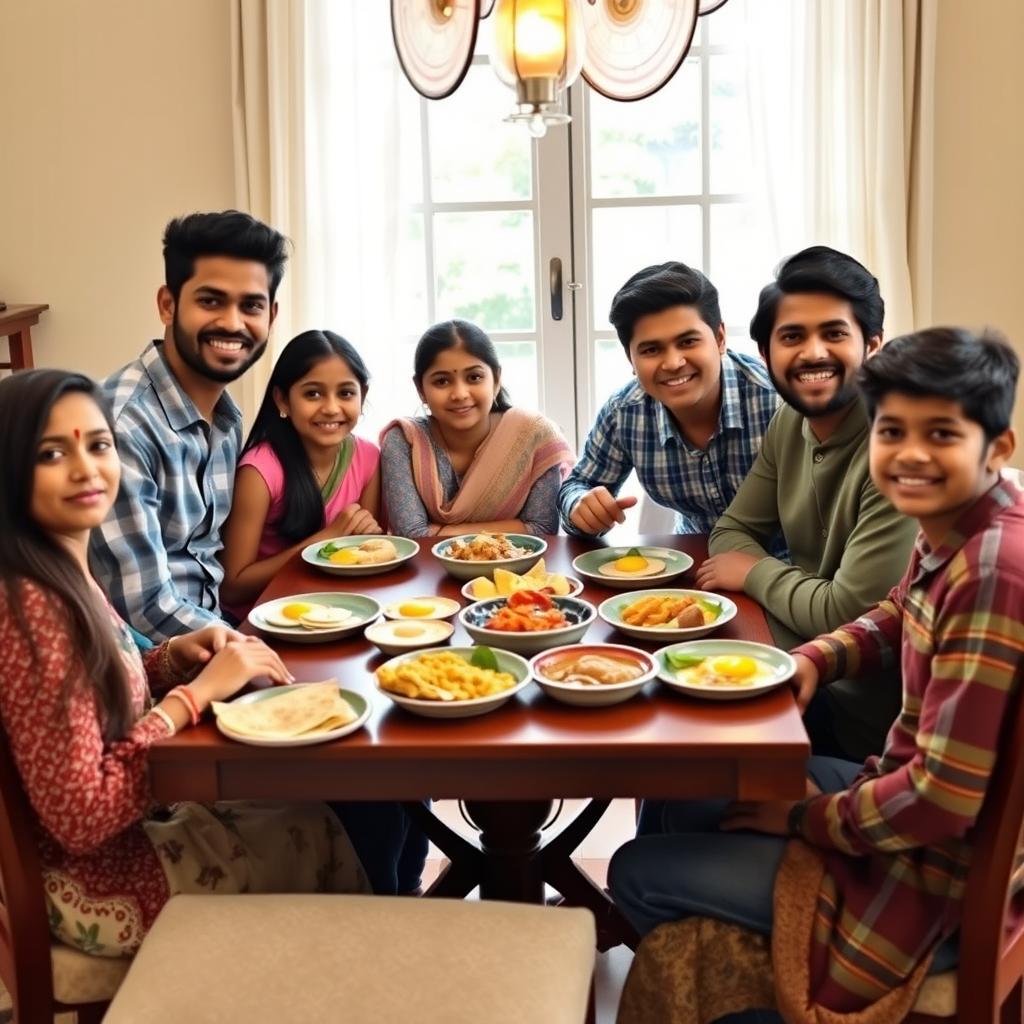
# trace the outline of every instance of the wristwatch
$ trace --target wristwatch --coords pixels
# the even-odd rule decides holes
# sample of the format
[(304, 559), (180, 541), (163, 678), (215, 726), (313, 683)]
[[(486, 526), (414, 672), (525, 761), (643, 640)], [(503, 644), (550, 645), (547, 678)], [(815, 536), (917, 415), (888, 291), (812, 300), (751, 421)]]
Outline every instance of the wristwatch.
[(787, 831), (790, 836), (798, 837), (802, 835), (802, 825), (807, 809), (807, 800), (796, 802), (788, 813), (787, 820)]

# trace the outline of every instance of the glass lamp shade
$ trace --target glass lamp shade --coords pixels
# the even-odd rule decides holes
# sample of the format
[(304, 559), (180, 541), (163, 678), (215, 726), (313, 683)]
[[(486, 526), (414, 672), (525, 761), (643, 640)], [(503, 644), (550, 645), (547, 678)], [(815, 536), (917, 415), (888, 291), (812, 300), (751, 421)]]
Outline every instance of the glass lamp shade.
[(497, 0), (492, 17), (496, 43), (491, 60), (497, 76), (505, 84), (517, 90), (521, 102), (549, 97), (552, 102), (558, 93), (578, 77), (583, 62), (583, 43), (582, 28), (574, 0)]

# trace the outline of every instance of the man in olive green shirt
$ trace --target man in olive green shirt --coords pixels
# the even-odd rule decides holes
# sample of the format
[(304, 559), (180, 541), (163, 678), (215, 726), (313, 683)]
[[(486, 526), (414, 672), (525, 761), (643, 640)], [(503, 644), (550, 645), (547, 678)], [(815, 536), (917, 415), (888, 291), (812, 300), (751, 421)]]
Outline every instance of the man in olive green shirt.
[[(812, 247), (782, 263), (773, 282), (763, 289), (751, 328), (778, 391), (786, 403), (771, 421), (754, 465), (709, 537), (710, 558), (697, 570), (698, 585), (707, 590), (742, 590), (765, 607), (776, 644), (788, 649), (857, 618), (883, 598), (903, 574), (918, 529), (915, 521), (899, 514), (871, 483), (868, 468), (869, 420), (855, 381), (860, 365), (881, 347), (884, 306), (876, 280), (857, 260), (825, 247)], [(816, 753), (859, 759), (882, 750), (886, 733), (899, 712), (901, 695), (898, 677), (881, 686), (844, 679), (821, 691), (804, 718)], [(792, 561), (771, 557), (768, 548), (781, 527)]]

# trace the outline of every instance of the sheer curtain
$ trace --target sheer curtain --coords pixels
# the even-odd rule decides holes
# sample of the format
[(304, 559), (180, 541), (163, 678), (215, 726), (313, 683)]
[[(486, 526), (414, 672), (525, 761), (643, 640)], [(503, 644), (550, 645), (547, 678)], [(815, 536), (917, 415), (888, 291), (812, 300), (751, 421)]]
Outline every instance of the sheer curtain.
[[(236, 182), (238, 204), (286, 233), (295, 247), (279, 298), (280, 311), (269, 356), (243, 379), (240, 398), (249, 417), (262, 397), (275, 355), (294, 334), (313, 328), (331, 329), (348, 338), (367, 361), (372, 377), (370, 396), (359, 432), (370, 438), (391, 415), (411, 412), (417, 403), (410, 381), (412, 336), (425, 326), (418, 276), (403, 272), (409, 247), (402, 243), (416, 229), (407, 211), (416, 194), (420, 144), (414, 100), (395, 59), (386, 4), (341, 2), (337, 0), (232, 0)], [(416, 280), (414, 288), (404, 288), (402, 280)]]
[(760, 173), (762, 223), (781, 256), (812, 243), (829, 244), (855, 255), (879, 277), (887, 308), (886, 329), (888, 337), (929, 323), (931, 315), (931, 279), (934, 89), (937, 0), (773, 0), (772, 4), (749, 3), (747, 46), (751, 127)]

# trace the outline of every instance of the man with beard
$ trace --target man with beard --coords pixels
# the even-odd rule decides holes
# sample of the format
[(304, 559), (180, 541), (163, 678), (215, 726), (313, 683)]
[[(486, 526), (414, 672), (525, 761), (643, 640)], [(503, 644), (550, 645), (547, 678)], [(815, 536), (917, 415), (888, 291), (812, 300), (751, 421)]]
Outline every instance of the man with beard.
[(93, 532), (91, 551), (96, 572), (117, 611), (138, 631), (156, 642), (219, 621), (218, 589), (224, 572), (217, 557), (222, 546), (220, 529), (229, 511), (242, 427), (241, 414), (225, 389), (264, 354), (277, 309), (275, 295), (287, 261), (285, 237), (247, 214), (228, 210), (221, 213), (198, 213), (170, 221), (164, 234), (165, 284), (158, 290), (157, 305), (165, 330), (163, 340), (151, 342), (139, 358), (114, 374), (103, 385), (114, 415), (118, 449), (123, 468), (119, 497), (102, 529)]
[[(697, 570), (697, 585), (706, 590), (742, 590), (765, 607), (776, 644), (789, 649), (851, 621), (879, 602), (898, 581), (908, 562), (917, 529), (915, 521), (899, 514), (871, 483), (868, 467), (869, 419), (855, 383), (858, 370), (882, 345), (884, 305), (876, 279), (857, 260), (827, 247), (814, 246), (786, 260), (776, 272), (776, 280), (763, 289), (750, 328), (778, 392), (786, 403), (773, 418), (751, 471), (709, 536), (710, 558)], [(842, 680), (819, 692), (804, 718), (816, 753), (857, 760), (881, 752), (886, 733), (900, 710), (900, 687), (896, 679), (884, 683)], [(781, 526), (792, 562), (771, 557), (767, 547)]]

